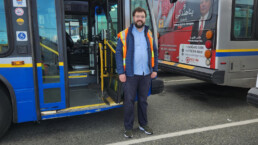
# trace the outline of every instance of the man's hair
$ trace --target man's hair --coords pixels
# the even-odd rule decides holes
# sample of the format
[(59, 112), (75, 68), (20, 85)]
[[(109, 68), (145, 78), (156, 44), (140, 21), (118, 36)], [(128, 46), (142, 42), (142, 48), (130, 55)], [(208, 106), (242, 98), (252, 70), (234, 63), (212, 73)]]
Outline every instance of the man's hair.
[(136, 7), (138, 8), (135, 8), (133, 12), (133, 16), (135, 16), (135, 13), (138, 12), (144, 12), (145, 13), (145, 17), (147, 17), (147, 13), (145, 9), (141, 7)]

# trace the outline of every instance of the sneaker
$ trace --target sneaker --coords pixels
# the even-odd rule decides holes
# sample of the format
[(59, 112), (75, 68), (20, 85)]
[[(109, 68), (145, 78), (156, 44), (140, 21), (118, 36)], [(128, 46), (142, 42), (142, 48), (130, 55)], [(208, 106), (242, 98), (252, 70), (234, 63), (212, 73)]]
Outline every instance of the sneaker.
[(145, 126), (139, 126), (139, 128), (140, 130), (145, 132), (146, 134), (151, 135), (153, 134), (153, 130), (148, 126), (147, 125)]
[(124, 132), (124, 136), (127, 138), (132, 138), (133, 136), (133, 131), (131, 130), (127, 130)]

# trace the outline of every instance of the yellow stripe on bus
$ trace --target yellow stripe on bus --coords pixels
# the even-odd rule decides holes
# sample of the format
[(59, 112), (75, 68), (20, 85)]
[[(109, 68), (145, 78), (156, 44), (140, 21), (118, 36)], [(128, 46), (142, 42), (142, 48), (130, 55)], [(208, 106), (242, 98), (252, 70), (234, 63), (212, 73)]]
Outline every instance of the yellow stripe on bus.
[(59, 66), (64, 66), (64, 63), (63, 62), (59, 62)]
[(171, 65), (175, 65), (175, 63), (173, 62), (164, 61), (161, 63)]
[(78, 109), (82, 109), (86, 108), (95, 107), (106, 106), (106, 104), (104, 103), (102, 103), (100, 104), (87, 105), (83, 106), (72, 107), (70, 108), (64, 109), (61, 111), (66, 111)]
[(69, 78), (86, 78), (88, 76), (86, 75), (83, 75), (79, 76), (69, 76)]
[(225, 50), (216, 50), (216, 52), (247, 52), (258, 51), (258, 49), (229, 49)]
[[(42, 63), (37, 63), (37, 67), (42, 67)], [(63, 62), (59, 62), (59, 66), (64, 66), (64, 63)]]
[(68, 72), (68, 74), (72, 74), (81, 73), (89, 73), (90, 71), (91, 70), (86, 70), (84, 71), (74, 71)]
[(37, 63), (37, 67), (42, 67), (42, 63)]
[(190, 69), (191, 70), (195, 68), (194, 66), (185, 65), (181, 64), (179, 64), (176, 66), (182, 68), (186, 69)]
[(33, 67), (33, 64), (29, 64), (19, 65), (5, 64), (0, 64), (0, 68), (20, 68)]

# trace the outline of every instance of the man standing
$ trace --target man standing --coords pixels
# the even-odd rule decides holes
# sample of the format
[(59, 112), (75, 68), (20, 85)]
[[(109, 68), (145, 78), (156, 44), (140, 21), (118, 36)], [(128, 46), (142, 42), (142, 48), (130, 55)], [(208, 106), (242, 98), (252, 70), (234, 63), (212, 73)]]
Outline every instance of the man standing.
[(138, 117), (139, 129), (143, 131), (147, 134), (153, 134), (152, 129), (148, 126), (147, 113), (147, 98), (150, 87), (151, 82), (151, 78), (155, 78), (157, 76), (158, 66), (158, 61), (157, 50), (156, 45), (151, 32), (145, 24), (146, 17), (147, 15), (145, 9), (138, 7), (133, 12), (133, 19), (134, 23), (128, 28), (118, 34), (118, 41), (116, 51), (116, 63), (120, 81), (125, 84), (124, 91), (124, 123), (125, 131), (124, 136), (129, 138), (133, 137), (132, 128), (133, 130), (134, 116), (134, 105), (135, 97), (138, 96), (138, 104), (137, 108), (138, 112)]

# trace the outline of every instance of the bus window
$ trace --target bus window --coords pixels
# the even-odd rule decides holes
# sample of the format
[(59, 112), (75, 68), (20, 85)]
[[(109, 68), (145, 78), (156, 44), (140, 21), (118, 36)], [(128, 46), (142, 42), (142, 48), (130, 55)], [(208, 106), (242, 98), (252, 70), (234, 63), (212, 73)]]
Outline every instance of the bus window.
[(100, 11), (102, 12), (98, 14), (97, 17), (97, 34), (100, 34), (102, 30), (107, 30), (107, 20), (106, 16), (104, 12), (104, 9), (100, 8), (96, 8)]
[(158, 10), (157, 21), (157, 25), (159, 29), (164, 28), (171, 28), (173, 15), (175, 8), (175, 4), (170, 2), (170, 0), (159, 0), (158, 3)]
[(0, 28), (0, 55), (3, 54), (4, 54), (9, 51), (8, 42), (7, 31), (6, 20), (4, 4), (4, 0), (0, 0), (0, 21), (1, 19)]
[(118, 40), (117, 39), (118, 27), (118, 9), (117, 0), (116, 2), (110, 3), (109, 4), (109, 15), (111, 19), (112, 20), (108, 22), (109, 24), (110, 29), (108, 30), (112, 31), (109, 33), (111, 34), (110, 37), (111, 35), (110, 39), (114, 41)]
[(146, 22), (145, 24), (150, 27), (149, 28), (153, 33), (153, 27), (151, 21), (151, 17), (146, 0), (131, 0), (131, 13), (132, 17), (131, 18), (131, 22), (133, 22), (133, 17), (132, 12), (133, 12), (135, 8), (140, 7), (144, 8), (145, 9), (147, 13)]
[(59, 66), (59, 47), (57, 41), (58, 41), (57, 32), (56, 16), (55, 1), (51, 0), (38, 0), (37, 8), (38, 12), (38, 18), (39, 32), (41, 51), (41, 60), (42, 66), (43, 82), (46, 83), (56, 83), (60, 81)]
[(109, 1), (108, 6), (108, 12), (106, 15), (106, 11), (101, 7), (97, 7), (96, 10), (100, 12), (98, 13), (97, 17), (97, 32), (98, 34), (101, 33), (102, 30), (108, 30), (108, 39), (113, 41), (117, 41), (118, 27), (118, 1)]
[(70, 35), (74, 43), (86, 44), (88, 41), (88, 21), (88, 17), (83, 15), (65, 15), (65, 19), (66, 23), (65, 24), (66, 28), (66, 32)]
[(253, 25), (252, 27), (253, 21), (254, 1), (255, 0), (235, 0), (235, 7), (233, 8), (234, 12), (233, 13), (234, 17), (233, 22), (233, 35), (235, 39), (240, 38), (245, 39), (250, 38), (248, 39), (252, 38), (252, 31)]

